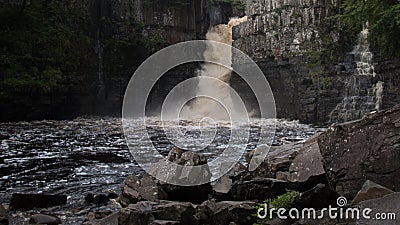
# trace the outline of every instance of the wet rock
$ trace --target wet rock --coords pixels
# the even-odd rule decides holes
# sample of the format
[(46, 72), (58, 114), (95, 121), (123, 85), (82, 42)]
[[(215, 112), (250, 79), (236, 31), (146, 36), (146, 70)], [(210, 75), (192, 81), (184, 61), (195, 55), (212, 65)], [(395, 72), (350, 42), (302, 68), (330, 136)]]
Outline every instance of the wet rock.
[(373, 182), (369, 180), (367, 180), (364, 184), (362, 188), (357, 194), (355, 198), (354, 198), (352, 202), (353, 204), (357, 204), (360, 202), (367, 200), (373, 199), (380, 198), (386, 195), (394, 193), (393, 191), (387, 188)]
[(246, 171), (246, 167), (240, 163), (236, 163), (234, 167), (226, 174), (224, 175), (216, 181), (212, 183), (213, 195), (216, 199), (221, 200), (230, 200), (232, 199), (230, 191), (234, 180), (235, 180), (239, 179), (240, 175)]
[(290, 173), (288, 172), (284, 172), (278, 171), (276, 174), (276, 179), (285, 181), (289, 181)]
[(95, 214), (97, 213), (90, 213), (91, 215), (89, 221), (84, 222), (83, 225), (118, 225), (119, 212), (116, 212), (104, 217), (105, 218), (97, 219), (95, 218)]
[[(211, 173), (207, 164), (207, 160), (205, 156), (194, 152), (188, 151), (184, 151), (174, 146), (169, 153), (166, 160), (162, 160), (156, 165), (155, 165), (150, 174), (155, 175), (162, 178), (161, 180), (172, 180), (176, 183), (195, 184), (201, 183), (205, 183), (209, 182), (211, 177)], [(179, 165), (177, 168), (176, 164)]]
[(208, 199), (209, 197), (212, 193), (212, 188), (210, 184), (210, 183), (205, 184), (196, 186), (180, 186), (162, 183), (163, 182), (159, 182), (159, 185), (164, 192), (168, 194), (166, 199), (172, 201), (183, 201), (198, 204)]
[(120, 211), (119, 218), (119, 224), (123, 225), (128, 224), (147, 225), (157, 220), (172, 221), (177, 221), (181, 224), (190, 224), (195, 223), (195, 210), (194, 206), (190, 203), (180, 202), (173, 202), (167, 201), (155, 202), (143, 201), (136, 204), (132, 204), (125, 208)]
[(0, 205), (0, 225), (7, 224), (8, 224), (8, 215), (7, 211), (3, 205)]
[[(276, 172), (285, 172), (289, 171), (289, 168), (293, 160), (297, 155), (302, 145), (301, 143), (293, 143), (275, 147), (271, 147), (266, 158), (264, 159), (258, 159), (263, 161), (258, 168), (249, 174), (253, 177), (276, 178)], [(258, 157), (253, 155), (257, 151), (254, 150), (246, 155), (246, 161), (249, 163), (251, 159)], [(265, 148), (263, 145), (261, 148)]]
[(10, 203), (10, 210), (28, 210), (36, 208), (47, 208), (60, 205), (63, 205), (67, 203), (67, 196), (65, 195), (57, 195), (35, 194), (20, 194), (14, 193), (11, 198)]
[(118, 220), (120, 225), (127, 225), (131, 224), (140, 225), (146, 225), (155, 220), (153, 215), (151, 213), (152, 207), (158, 203), (153, 202), (143, 201), (141, 202), (136, 203), (138, 204), (132, 204), (127, 207), (122, 209), (119, 213), (119, 218)]
[[(398, 214), (400, 207), (400, 193), (393, 193), (380, 198), (368, 200), (361, 202), (358, 205), (362, 211), (367, 208), (372, 209), (371, 213), (369, 214), (371, 217), (370, 219), (361, 217), (357, 222), (357, 224), (373, 225), (377, 224), (378, 219), (373, 217), (380, 213), (380, 217), (381, 216), (385, 215), (386, 219), (382, 218), (382, 216), (378, 223), (381, 225), (398, 225)], [(393, 217), (394, 215), (395, 219)], [(389, 217), (393, 218), (391, 219)]]
[(286, 188), (290, 187), (288, 183), (283, 181), (270, 178), (254, 178), (250, 180), (240, 180), (233, 183), (231, 191), (233, 199), (236, 201), (251, 200), (258, 200), (262, 201), (269, 198), (274, 198), (280, 195), (286, 193)]
[(117, 199), (119, 196), (117, 193), (113, 192), (109, 192), (107, 196), (109, 199)]
[(190, 203), (186, 202), (160, 202), (162, 203), (157, 205), (153, 208), (152, 213), (156, 219), (165, 220), (169, 220), (178, 221), (182, 224), (190, 224), (195, 222), (194, 213), (195, 215), (195, 210), (194, 206)]
[[(122, 189), (122, 193), (119, 200), (122, 206), (126, 206), (142, 201), (170, 200), (173, 201), (186, 201), (194, 203), (200, 203), (208, 199), (209, 195), (213, 192), (210, 183), (206, 183), (201, 185), (191, 186), (182, 186), (169, 184), (158, 180), (147, 174), (146, 174), (141, 178), (134, 176), (130, 176), (126, 178)], [(207, 161), (205, 157), (196, 153), (190, 152), (185, 152), (175, 147), (169, 152), (167, 159), (177, 164), (184, 166), (193, 166), (206, 165)], [(204, 171), (199, 174), (196, 172), (193, 174), (190, 167), (184, 167), (189, 168), (188, 171), (175, 171), (167, 167), (158, 167), (153, 169), (155, 169), (154, 173), (159, 173), (170, 174), (176, 178), (173, 179), (184, 179), (190, 183), (189, 179), (195, 182), (203, 177), (204, 176), (208, 177), (205, 179), (210, 180), (211, 174), (207, 165)]]
[(125, 180), (122, 189), (122, 193), (119, 199), (120, 204), (125, 207), (130, 204), (134, 204), (140, 201), (148, 201), (163, 200), (168, 199), (168, 195), (164, 191), (159, 184), (154, 178), (147, 174), (145, 174), (141, 179), (136, 176), (128, 176)]
[(224, 176), (219, 179), (218, 180), (212, 187), (214, 192), (219, 193), (225, 194), (229, 193), (230, 190), (232, 185), (232, 178), (231, 180), (228, 176)]
[(99, 223), (101, 225), (118, 225), (118, 221), (119, 213), (117, 212), (118, 213), (114, 213), (100, 220)]
[(36, 214), (31, 217), (29, 221), (29, 224), (40, 224), (55, 225), (60, 224), (62, 223), (61, 219), (56, 216), (52, 215), (40, 214)]
[(109, 202), (110, 198), (105, 194), (97, 194), (95, 195), (90, 193), (88, 194), (87, 194), (85, 198), (85, 202), (88, 204), (94, 204), (98, 205), (98, 206), (107, 204)]
[(196, 212), (196, 217), (198, 221), (198, 224), (225, 224), (227, 225), (232, 223), (243, 224), (252, 224), (256, 222), (256, 218), (251, 214), (254, 214), (257, 203), (249, 201), (244, 201), (240, 202), (234, 201), (229, 201), (215, 202), (214, 200), (206, 201), (197, 207)]
[(326, 173), (323, 167), (322, 158), (317, 140), (318, 140), (318, 134), (310, 139), (305, 142), (302, 146), (292, 164), (290, 165), (289, 172), (290, 173), (289, 180), (293, 182), (304, 182), (313, 176), (317, 176)]
[(391, 109), (368, 115), (361, 120), (344, 124), (334, 125), (318, 137), (318, 142), (323, 159), (324, 167), (331, 187), (335, 188), (338, 193), (350, 199), (354, 198), (366, 180), (370, 180), (380, 184), (394, 191), (400, 191), (400, 183), (397, 181), (400, 176), (400, 127), (395, 126), (400, 119), (400, 105)]
[(94, 215), (95, 219), (102, 219), (112, 214), (114, 212), (108, 209), (105, 210), (100, 210), (95, 212)]
[(301, 208), (309, 208), (320, 209), (328, 207), (330, 205), (335, 206), (337, 202), (337, 198), (341, 196), (340, 195), (334, 191), (332, 190), (324, 184), (318, 184), (318, 185), (314, 187), (314, 188), (303, 193), (296, 199), (296, 205), (300, 207)]
[(156, 220), (154, 221), (149, 225), (178, 225), (181, 224), (177, 221), (174, 221), (160, 220)]

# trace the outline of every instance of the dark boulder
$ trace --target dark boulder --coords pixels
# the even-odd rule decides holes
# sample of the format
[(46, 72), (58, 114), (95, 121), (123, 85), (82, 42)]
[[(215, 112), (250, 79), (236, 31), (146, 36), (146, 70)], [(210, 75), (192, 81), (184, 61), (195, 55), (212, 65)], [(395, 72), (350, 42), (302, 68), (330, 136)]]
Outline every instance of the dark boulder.
[(393, 191), (387, 188), (368, 180), (364, 183), (364, 184), (362, 188), (357, 194), (355, 198), (353, 199), (352, 203), (355, 204), (356, 204), (363, 201), (373, 199), (380, 198), (386, 195), (394, 193)]
[(254, 178), (250, 180), (240, 180), (233, 183), (231, 191), (233, 199), (236, 201), (251, 200), (257, 200), (262, 201), (269, 198), (274, 198), (285, 193), (289, 185), (287, 182), (270, 178), (265, 178), (257, 177), (259, 178)]
[(62, 223), (61, 219), (56, 216), (52, 215), (41, 214), (37, 214), (30, 217), (29, 224), (38, 224), (55, 225), (60, 224)]
[(204, 184), (209, 182), (211, 178), (211, 173), (207, 163), (207, 160), (205, 156), (191, 151), (184, 151), (174, 146), (169, 153), (166, 159), (159, 160), (161, 161), (152, 167), (150, 174), (151, 174), (159, 178), (159, 180), (168, 181), (174, 181), (176, 184), (183, 183), (187, 186), (190, 185), (195, 185), (199, 183), (199, 181)]
[(215, 202), (214, 200), (210, 200), (203, 203), (196, 208), (196, 216), (198, 224), (219, 224), (223, 225), (236, 224), (246, 225), (247, 224), (253, 224), (257, 221), (256, 217), (252, 216), (255, 212), (256, 207), (257, 203), (249, 201), (238, 202), (234, 201), (229, 201)]
[(36, 208), (47, 208), (60, 205), (63, 205), (67, 203), (67, 196), (65, 195), (57, 195), (35, 194), (20, 194), (14, 193), (11, 198), (10, 203), (10, 210), (30, 210)]
[(4, 225), (8, 224), (8, 215), (7, 211), (2, 204), (1, 206), (0, 204), (0, 225)]
[(232, 185), (234, 181), (240, 179), (241, 175), (242, 174), (246, 172), (247, 168), (242, 164), (238, 162), (233, 167), (229, 172), (214, 182), (212, 184), (212, 188), (213, 192), (212, 194), (214, 198), (220, 201), (228, 200), (232, 200), (231, 189)]
[(110, 199), (108, 195), (104, 194), (97, 194), (95, 195), (90, 193), (85, 196), (85, 200), (86, 204), (95, 204), (99, 206), (104, 205), (108, 203)]
[[(257, 159), (257, 155), (254, 155), (257, 149), (250, 152), (246, 155), (246, 160), (248, 164), (252, 159), (257, 160), (263, 160), (259, 167), (258, 167), (247, 175), (253, 177), (276, 178), (276, 172), (288, 172), (292, 162), (295, 158), (300, 150), (302, 145), (301, 143), (291, 143), (293, 144), (288, 144), (280, 146), (275, 146), (271, 147), (265, 159), (263, 158)], [(266, 146), (261, 146), (258, 148), (266, 148)]]
[(318, 210), (320, 209), (329, 207), (329, 205), (334, 206), (336, 206), (338, 197), (340, 197), (340, 195), (334, 191), (332, 190), (324, 184), (318, 184), (318, 185), (314, 187), (314, 188), (303, 193), (296, 199), (295, 204), (300, 208), (313, 208)]
[(161, 220), (155, 220), (151, 223), (149, 224), (152, 225), (179, 225), (181, 224), (177, 221), (173, 221)]
[(309, 177), (325, 174), (322, 161), (322, 157), (317, 140), (319, 135), (316, 135), (308, 140), (302, 145), (300, 150), (299, 150), (298, 154), (290, 166), (289, 170), (289, 174), (288, 180), (292, 182), (304, 182), (311, 178)]
[(126, 207), (130, 204), (134, 204), (140, 201), (149, 201), (162, 200), (168, 199), (168, 195), (162, 189), (159, 184), (154, 178), (147, 174), (145, 174), (141, 179), (136, 176), (128, 176), (125, 180), (122, 188), (122, 192), (119, 198), (119, 202), (120, 202), (122, 206)]
[(143, 201), (136, 204), (132, 204), (125, 208), (120, 211), (119, 218), (119, 224), (124, 225), (147, 225), (153, 223), (156, 221), (176, 221), (182, 224), (195, 224), (195, 210), (194, 206), (190, 203), (184, 202), (175, 202), (165, 201), (155, 202)]
[[(381, 198), (373, 199), (361, 202), (358, 205), (362, 211), (367, 208), (372, 210), (369, 215), (372, 218), (365, 218), (361, 216), (357, 223), (358, 224), (369, 225), (373, 225), (377, 224), (382, 225), (399, 225), (399, 217), (398, 219), (399, 214), (400, 204), (400, 193), (392, 193), (394, 194), (387, 195)], [(380, 219), (373, 218), (379, 214)]]
[(343, 195), (349, 199), (353, 199), (361, 188), (367, 179), (380, 184), (394, 191), (400, 191), (400, 182), (397, 181), (400, 176), (400, 105), (391, 109), (367, 115), (363, 119), (356, 121), (332, 126), (325, 132), (318, 137), (318, 143), (323, 159), (324, 168), (327, 174), (328, 180), (330, 184), (339, 194)]
[[(201, 185), (189, 186), (182, 186), (170, 184), (160, 181), (148, 174), (145, 174), (141, 179), (136, 176), (128, 176), (125, 180), (122, 189), (122, 193), (119, 199), (120, 204), (125, 207), (130, 204), (134, 204), (140, 201), (155, 201), (160, 200), (181, 201), (185, 201), (195, 203), (200, 203), (208, 199), (212, 192), (212, 188), (210, 183), (206, 183)], [(185, 152), (175, 147), (169, 152), (167, 159), (170, 161), (180, 165), (191, 166), (206, 165), (207, 161), (205, 157), (193, 152)], [(195, 182), (199, 177), (197, 176), (206, 176), (209, 181), (212, 176), (207, 165), (204, 173), (198, 174), (199, 173), (194, 174), (190, 171), (187, 173), (174, 173), (177, 172), (169, 168), (154, 168), (154, 174), (160, 173), (170, 174), (177, 179), (184, 177), (183, 179), (193, 179)]]

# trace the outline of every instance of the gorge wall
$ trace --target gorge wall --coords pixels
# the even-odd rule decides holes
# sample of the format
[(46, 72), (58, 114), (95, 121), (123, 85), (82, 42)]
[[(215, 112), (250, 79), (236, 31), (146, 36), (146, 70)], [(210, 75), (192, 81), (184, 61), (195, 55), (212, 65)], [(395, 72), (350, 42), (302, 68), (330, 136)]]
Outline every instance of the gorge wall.
[[(336, 22), (332, 17), (340, 11), (341, 0), (237, 0), (233, 1), (189, 0), (89, 0), (79, 1), (63, 0), (62, 4), (69, 7), (82, 8), (82, 25), (72, 24), (83, 29), (84, 43), (76, 44), (75, 49), (61, 48), (56, 51), (62, 51), (65, 56), (54, 63), (55, 74), (63, 74), (57, 80), (49, 82), (38, 82), (33, 89), (31, 84), (37, 77), (26, 72), (32, 79), (19, 81), (12, 78), (20, 71), (20, 65), (15, 65), (12, 71), (7, 64), (9, 59), (7, 51), (0, 55), (7, 56), (1, 65), (0, 94), (0, 121), (43, 119), (62, 119), (85, 115), (101, 115), (120, 116), (121, 105), (126, 86), (136, 68), (151, 54), (161, 48), (179, 42), (197, 39), (205, 39), (205, 34), (211, 26), (228, 22), (230, 17), (248, 15), (248, 21), (233, 28), (234, 46), (243, 51), (255, 60), (266, 76), (275, 95), (278, 118), (298, 119), (302, 122), (323, 124), (360, 118), (365, 113), (390, 107), (400, 102), (400, 59), (387, 60), (373, 49), (365, 48), (356, 49), (357, 45), (366, 47), (365, 43), (351, 43), (351, 38), (335, 30)], [(148, 108), (157, 111), (166, 94), (179, 82), (196, 75), (197, 64), (181, 66), (167, 73), (156, 85), (150, 96)], [(41, 62), (49, 59), (39, 56), (44, 48), (52, 55), (51, 47), (46, 46), (47, 38), (42, 46), (32, 45), (32, 52), (39, 52), (29, 58), (21, 56), (19, 49), (14, 50), (16, 62), (29, 62), (33, 59), (37, 59), (28, 69), (35, 73), (44, 71), (45, 76), (49, 72)], [(16, 6), (15, 14), (17, 18), (33, 9), (40, 2), (53, 2), (38, 0), (26, 1), (27, 5), (21, 11), (23, 0), (0, 0), (2, 16), (7, 19), (10, 15), (4, 12), (11, 6)], [(247, 101), (247, 105), (255, 109), (257, 105), (248, 87), (239, 77), (233, 76), (230, 83)], [(365, 63), (361, 58), (368, 55), (367, 63), (375, 69), (373, 74), (360, 74), (358, 65)], [(19, 40), (14, 38), (16, 34), (6, 32), (2, 41), (3, 45), (17, 45)], [(32, 43), (38, 36), (27, 36), (25, 42)], [(73, 57), (66, 54), (77, 50), (81, 51)], [(3, 26), (9, 29), (9, 25), (4, 21)], [(36, 91), (36, 85), (44, 90)], [(4, 41), (9, 36), (10, 40)]]
[[(118, 1), (106, 0), (62, 1), (24, 0), (0, 0), (0, 18), (10, 18), (1, 22), (2, 30), (7, 31), (1, 41), (2, 46), (11, 45), (9, 49), (5, 48), (2, 53), (7, 59), (1, 64), (0, 91), (0, 121), (46, 119), (66, 119), (84, 115), (119, 116), (126, 86), (136, 68), (150, 55), (163, 47), (187, 40), (204, 39), (206, 33), (211, 25), (227, 22), (233, 13), (244, 14), (244, 9), (233, 7), (231, 3), (205, 0), (122, 0)], [(156, 105), (169, 89), (186, 78), (195, 75), (193, 66), (184, 66), (171, 72), (157, 84), (150, 98), (150, 105)], [(56, 42), (72, 43), (80, 52), (73, 57), (68, 57), (66, 53), (75, 51), (70, 46), (55, 50), (49, 45), (34, 45), (32, 41), (50, 42), (51, 37), (46, 34), (52, 32), (54, 27), (63, 37), (65, 30), (79, 30), (84, 43), (79, 43), (74, 36), (69, 39), (61, 37)], [(47, 65), (43, 62), (51, 58), (59, 50), (63, 55), (52, 67), (60, 77), (52, 83), (38, 81), (38, 77)], [(55, 14), (66, 16), (60, 20), (79, 17), (80, 21), (74, 21), (70, 24), (58, 21), (59, 17), (55, 16), (56, 23), (46, 24), (45, 18)], [(21, 46), (30, 45), (29, 49), (22, 49), (28, 54), (38, 60), (34, 62), (19, 60), (25, 53), (11, 47), (13, 45)], [(24, 75), (19, 74), (19, 61), (26, 67)], [(29, 21), (39, 21), (29, 33), (25, 33), (31, 25)], [(39, 75), (30, 73), (31, 68), (38, 69)], [(44, 57), (41, 53), (44, 47), (48, 56)], [(14, 60), (8, 66), (8, 57)], [(20, 41), (22, 35), (27, 37)], [(14, 16), (17, 22), (13, 22)], [(25, 77), (29, 78), (25, 83)]]
[[(354, 46), (350, 44), (351, 37), (347, 37), (335, 28), (335, 21), (332, 17), (339, 12), (341, 4), (340, 0), (317, 1), (313, 0), (247, 0), (247, 11), (248, 21), (234, 28), (234, 46), (243, 51), (255, 60), (267, 78), (273, 90), (277, 107), (277, 115), (282, 118), (297, 119), (305, 123), (316, 123), (320, 124), (346, 121), (360, 118), (366, 113), (380, 109), (388, 108), (400, 102), (399, 95), (400, 65), (398, 60), (385, 60), (376, 52), (356, 52)], [(374, 66), (375, 74), (360, 74), (358, 66), (362, 61), (359, 56), (367, 53), (371, 55), (370, 64)], [(243, 86), (238, 78), (233, 85), (239, 87)], [(251, 101), (251, 96), (246, 97)]]

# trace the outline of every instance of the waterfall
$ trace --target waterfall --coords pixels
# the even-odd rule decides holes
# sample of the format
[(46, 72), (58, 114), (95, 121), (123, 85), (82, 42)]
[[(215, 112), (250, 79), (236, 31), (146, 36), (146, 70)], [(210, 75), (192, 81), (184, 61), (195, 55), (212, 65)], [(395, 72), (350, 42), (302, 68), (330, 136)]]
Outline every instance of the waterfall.
[(345, 122), (353, 120), (360, 119), (362, 116), (375, 110), (379, 110), (381, 105), (383, 89), (383, 82), (374, 83), (374, 78), (376, 75), (373, 63), (373, 54), (370, 50), (370, 46), (368, 40), (369, 31), (368, 28), (368, 23), (366, 23), (358, 38), (358, 43), (350, 54), (354, 56), (355, 69), (354, 74), (347, 78), (344, 89), (344, 98), (335, 108), (330, 115), (330, 122)]
[[(223, 106), (217, 102), (208, 98), (202, 97), (198, 97), (191, 102), (190, 105), (184, 107), (182, 111), (181, 116), (185, 118), (197, 119), (207, 117), (211, 117), (217, 119), (228, 119), (229, 116)], [(231, 46), (233, 41), (232, 36), (232, 28), (235, 26), (248, 20), (246, 16), (241, 18), (232, 18), (228, 24), (221, 24), (214, 27), (209, 31), (206, 36), (207, 40), (224, 43)], [(211, 60), (226, 65), (232, 65), (232, 53), (231, 49), (224, 46), (214, 44), (213, 42), (208, 42), (205, 50), (203, 54), (205, 60)], [(205, 76), (216, 78), (226, 83), (229, 83), (231, 77), (232, 69), (208, 62), (204, 63), (198, 77)], [(213, 93), (213, 95), (225, 100), (234, 107), (235, 105), (231, 98), (229, 89), (225, 86), (221, 86), (220, 82), (215, 82), (211, 87), (207, 81), (203, 83), (200, 79), (197, 89), (198, 89), (197, 93)]]
[(374, 67), (372, 64), (373, 57), (373, 53), (370, 50), (370, 45), (368, 41), (369, 31), (368, 27), (368, 23), (366, 23), (358, 38), (358, 43), (355, 47), (352, 53), (354, 54), (356, 65), (356, 75), (362, 75), (371, 76), (375, 77), (376, 73), (375, 75)]

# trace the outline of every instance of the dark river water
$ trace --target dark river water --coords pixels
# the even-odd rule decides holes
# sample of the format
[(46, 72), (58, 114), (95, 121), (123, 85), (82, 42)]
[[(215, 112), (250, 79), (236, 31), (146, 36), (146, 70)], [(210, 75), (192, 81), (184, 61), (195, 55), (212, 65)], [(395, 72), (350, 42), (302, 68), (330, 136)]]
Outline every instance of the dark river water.
[[(127, 175), (144, 173), (135, 162), (129, 151), (125, 141), (120, 118), (79, 118), (74, 120), (64, 121), (44, 121), (5, 123), (0, 124), (0, 200), (2, 204), (8, 204), (11, 194), (16, 192), (21, 193), (35, 193), (64, 194), (68, 196), (69, 205), (73, 208), (84, 206), (84, 197), (89, 193), (115, 192), (119, 194), (121, 184)], [(276, 134), (273, 145), (278, 145), (298, 141), (303, 141), (321, 130), (310, 126), (282, 120), (277, 120)], [(161, 154), (166, 155), (172, 145), (168, 140), (161, 127), (156, 126), (147, 128), (149, 136)], [(215, 145), (209, 148), (210, 156), (214, 150), (222, 149), (229, 135), (222, 131), (216, 137)], [(248, 150), (253, 149), (256, 145), (257, 129), (253, 129), (251, 136), (254, 143), (250, 143)], [(138, 150), (141, 150), (140, 140), (147, 137), (137, 136)], [(196, 132), (188, 133), (196, 137)], [(81, 221), (84, 216), (82, 211)]]

